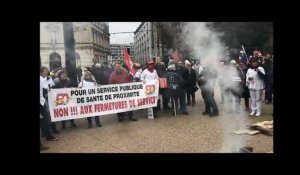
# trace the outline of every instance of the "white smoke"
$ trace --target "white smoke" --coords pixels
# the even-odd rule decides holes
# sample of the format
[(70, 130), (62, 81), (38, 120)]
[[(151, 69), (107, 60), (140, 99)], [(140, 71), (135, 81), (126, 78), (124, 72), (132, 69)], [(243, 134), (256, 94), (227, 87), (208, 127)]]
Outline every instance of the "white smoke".
[[(200, 63), (202, 66), (209, 67), (218, 71), (218, 79), (224, 83), (224, 88), (236, 87), (236, 82), (232, 81), (232, 77), (238, 76), (238, 72), (236, 67), (232, 65), (224, 66), (223, 69), (220, 65), (220, 61), (225, 59), (226, 53), (226, 48), (227, 48), (223, 42), (221, 42), (220, 37), (224, 33), (218, 33), (212, 30), (209, 26), (212, 23), (200, 22), (188, 22), (183, 26), (182, 35), (182, 39), (194, 55), (200, 56)], [(217, 105), (219, 110), (220, 120), (222, 124), (224, 131), (224, 140), (220, 152), (239, 152), (239, 150), (244, 144), (245, 138), (240, 135), (236, 135), (232, 132), (244, 128), (246, 125), (245, 119), (246, 115), (243, 109), (243, 105), (241, 104), (239, 105), (240, 109), (238, 113), (234, 110), (234, 103), (228, 101), (233, 98), (228, 94), (224, 106), (219, 105), (218, 101), (216, 100)], [(207, 85), (214, 85), (219, 86), (218, 82), (214, 79), (207, 83)], [(215, 93), (214, 97), (217, 99), (218, 98)]]
[(240, 150), (240, 148), (244, 147), (246, 143), (246, 137), (242, 135), (237, 135), (232, 132), (237, 130), (244, 129), (245, 129), (246, 123), (245, 119), (247, 115), (242, 109), (241, 112), (237, 113), (224, 114), (221, 118), (221, 121), (223, 125), (224, 133), (224, 139), (223, 144), (220, 150), (221, 153), (238, 153)]
[(210, 63), (211, 63), (212, 59), (220, 59), (224, 57), (225, 49), (225, 47), (219, 38), (223, 34), (214, 32), (208, 27), (209, 23), (199, 22), (189, 22), (184, 26), (182, 31), (183, 35), (183, 39), (190, 49), (192, 49), (193, 55), (195, 55), (200, 56), (202, 65), (206, 65)]

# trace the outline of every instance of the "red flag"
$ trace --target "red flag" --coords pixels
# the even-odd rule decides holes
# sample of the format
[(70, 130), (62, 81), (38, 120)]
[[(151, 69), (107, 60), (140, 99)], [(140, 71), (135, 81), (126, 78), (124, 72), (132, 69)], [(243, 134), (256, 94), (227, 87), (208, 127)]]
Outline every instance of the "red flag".
[(175, 62), (178, 62), (180, 59), (177, 47), (176, 50), (174, 52), (173, 57)]
[(124, 51), (125, 62), (132, 76), (133, 75), (135, 74), (135, 71), (132, 66), (132, 62), (129, 54), (128, 53), (127, 48), (125, 48)]

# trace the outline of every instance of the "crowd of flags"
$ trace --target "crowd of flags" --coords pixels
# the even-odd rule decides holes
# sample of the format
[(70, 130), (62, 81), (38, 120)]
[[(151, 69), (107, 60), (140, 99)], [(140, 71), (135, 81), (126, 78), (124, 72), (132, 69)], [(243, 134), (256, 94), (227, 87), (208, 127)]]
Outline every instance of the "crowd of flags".
[[(128, 54), (128, 49), (126, 48), (124, 48), (124, 57), (126, 65), (129, 69), (130, 72), (133, 76), (135, 73), (135, 69), (133, 69), (133, 63), (131, 59), (129, 52)], [(243, 45), (242, 46), (242, 51), (241, 49), (239, 59), (243, 64), (247, 65), (248, 64), (250, 60), (249, 61), (249, 57), (248, 57)], [(177, 62), (180, 60), (180, 56), (179, 53), (178, 48), (176, 48), (173, 54), (173, 59), (176, 63)], [(258, 51), (260, 55), (261, 55), (261, 51)]]
[[(134, 75), (135, 73), (135, 69), (133, 69), (133, 63), (131, 59), (129, 52), (128, 54), (128, 49), (126, 48), (124, 48), (124, 55), (125, 63), (129, 70), (131, 75)], [(173, 54), (173, 58), (175, 62), (178, 62), (180, 59), (178, 48), (176, 48)]]

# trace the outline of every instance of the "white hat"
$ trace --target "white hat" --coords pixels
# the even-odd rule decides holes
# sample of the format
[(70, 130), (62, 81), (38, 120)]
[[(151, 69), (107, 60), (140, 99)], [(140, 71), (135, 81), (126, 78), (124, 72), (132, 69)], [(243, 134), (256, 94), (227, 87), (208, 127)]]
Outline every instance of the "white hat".
[(231, 60), (230, 64), (236, 64), (237, 62), (235, 60)]
[(185, 64), (187, 64), (191, 65), (191, 63), (187, 60), (185, 60)]
[(96, 68), (100, 68), (101, 66), (101, 64), (100, 63), (96, 63), (95, 66)]

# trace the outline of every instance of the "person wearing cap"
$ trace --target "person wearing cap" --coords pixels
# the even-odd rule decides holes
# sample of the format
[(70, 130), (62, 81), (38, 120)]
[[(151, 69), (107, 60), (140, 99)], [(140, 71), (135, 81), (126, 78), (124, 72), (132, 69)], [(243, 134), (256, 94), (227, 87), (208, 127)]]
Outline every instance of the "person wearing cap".
[(142, 72), (141, 79), (142, 82), (146, 83), (147, 80), (158, 80), (158, 75), (156, 69), (155, 71), (154, 63), (152, 59), (149, 59), (147, 62), (147, 68)]
[(185, 86), (184, 87), (186, 86), (186, 82), (188, 78), (188, 71), (183, 62), (182, 61), (178, 61), (178, 70), (181, 75), (182, 75), (184, 82)]
[[(185, 60), (185, 66), (188, 71), (188, 79), (186, 80), (186, 84), (187, 100), (187, 104), (185, 105), (190, 106), (192, 103), (192, 106), (195, 106), (196, 102), (195, 101), (195, 93), (197, 89), (196, 84), (196, 71), (190, 66), (192, 66), (190, 62), (187, 60)], [(191, 104), (190, 97), (192, 97), (192, 102)]]
[[(180, 106), (180, 110), (184, 115), (188, 115), (188, 113), (186, 107), (184, 89), (184, 81), (182, 77), (182, 76), (177, 69), (177, 67), (175, 61), (171, 60), (170, 60), (168, 64), (167, 71), (165, 75), (166, 76), (168, 88), (166, 93), (167, 99), (171, 99), (172, 104), (173, 108), (175, 108), (177, 114), (178, 106), (178, 101), (179, 99)], [(175, 115), (175, 112), (173, 112), (173, 115)], [(174, 105), (175, 102), (175, 107)]]
[[(155, 80), (159, 81), (159, 79), (156, 69), (155, 71), (154, 63), (153, 59), (149, 58), (151, 59), (148, 59), (147, 64), (147, 68), (142, 72), (141, 76), (141, 80), (144, 84), (145, 82), (146, 84), (147, 80)], [(154, 107), (153, 110), (154, 118), (158, 117), (157, 113), (158, 111), (158, 107)]]

